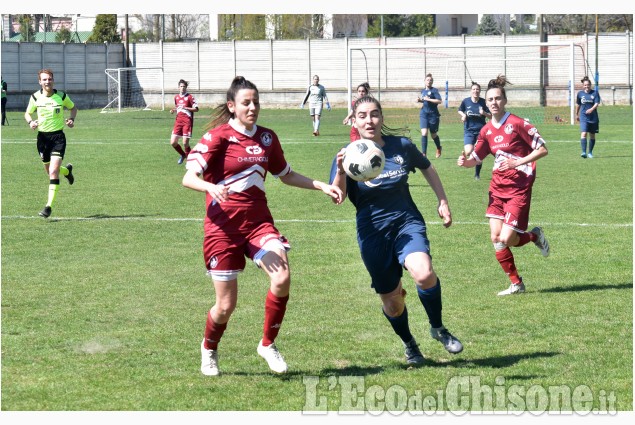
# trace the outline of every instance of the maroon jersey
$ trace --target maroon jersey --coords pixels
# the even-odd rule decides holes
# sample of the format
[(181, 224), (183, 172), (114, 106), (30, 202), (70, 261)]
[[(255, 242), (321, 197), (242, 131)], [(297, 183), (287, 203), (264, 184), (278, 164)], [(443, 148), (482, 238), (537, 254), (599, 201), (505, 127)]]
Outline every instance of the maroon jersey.
[(277, 135), (272, 130), (254, 125), (253, 131), (247, 131), (233, 120), (229, 122), (207, 132), (189, 154), (186, 167), (202, 175), (204, 180), (219, 185), (226, 185), (229, 189), (228, 200), (219, 204), (206, 193), (206, 208), (205, 229), (206, 233), (220, 230), (225, 233), (246, 235), (263, 222), (274, 223), (267, 205), (264, 185), (267, 171), (276, 176), (284, 176), (292, 170), (286, 160)]
[(183, 95), (177, 94), (174, 99), (176, 108), (176, 117), (172, 132), (173, 135), (189, 138), (192, 134), (194, 119), (194, 112), (184, 109), (186, 107), (195, 108), (199, 107), (194, 97), (187, 93)]
[(530, 192), (536, 175), (536, 166), (535, 162), (525, 164), (510, 170), (500, 171), (498, 166), (506, 158), (518, 159), (529, 155), (532, 151), (541, 147), (545, 142), (540, 135), (534, 125), (511, 113), (507, 113), (497, 127), (490, 120), (480, 132), (472, 155), (480, 164), (489, 153), (495, 157), (490, 190), (493, 195), (503, 198), (510, 198)]
[(176, 110), (176, 120), (188, 120), (192, 121), (194, 116), (194, 112), (184, 109), (185, 107), (194, 108), (199, 107), (194, 97), (191, 94), (187, 93), (182, 95), (180, 94), (175, 95), (174, 99)]

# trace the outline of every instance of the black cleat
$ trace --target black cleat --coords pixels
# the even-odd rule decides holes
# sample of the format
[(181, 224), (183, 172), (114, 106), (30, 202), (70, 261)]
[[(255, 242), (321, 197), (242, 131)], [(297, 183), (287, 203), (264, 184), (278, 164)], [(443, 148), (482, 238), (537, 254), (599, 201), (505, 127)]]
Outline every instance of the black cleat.
[(73, 167), (71, 163), (68, 163), (66, 166), (69, 172), (68, 175), (65, 176), (71, 186), (74, 182), (74, 177), (72, 173), (72, 171)]
[(51, 215), (52, 211), (51, 207), (49, 206), (45, 206), (41, 212), (40, 211), (39, 216), (44, 217), (42, 218), (47, 218)]

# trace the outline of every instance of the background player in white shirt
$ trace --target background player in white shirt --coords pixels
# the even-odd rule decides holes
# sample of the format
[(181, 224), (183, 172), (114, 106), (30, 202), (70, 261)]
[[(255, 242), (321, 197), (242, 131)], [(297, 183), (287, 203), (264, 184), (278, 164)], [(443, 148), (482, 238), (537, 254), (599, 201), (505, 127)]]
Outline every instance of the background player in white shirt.
[(323, 103), (326, 102), (327, 110), (331, 111), (331, 107), (327, 97), (325, 88), (319, 82), (319, 75), (313, 75), (313, 83), (308, 88), (305, 97), (300, 106), (302, 109), (307, 101), (309, 101), (309, 110), (313, 123), (313, 136), (319, 136), (319, 132), (321, 112), (323, 107)]
[(304, 176), (292, 170), (286, 160), (277, 136), (272, 130), (256, 125), (260, 109), (258, 90), (254, 84), (242, 77), (235, 77), (227, 93), (227, 102), (216, 109), (209, 130), (193, 149), (188, 157), (183, 186), (206, 194), (206, 208), (203, 250), (205, 264), (214, 286), (217, 301), (208, 314), (201, 350), (201, 373), (210, 376), (219, 375), (217, 348), (231, 315), (236, 307), (238, 291), (238, 275), (246, 265), (245, 256), (251, 259), (270, 277), (270, 288), (266, 297), (263, 335), (256, 352), (266, 360), (271, 370), (277, 373), (287, 373), (288, 367), (274, 343), (284, 317), (290, 289), (290, 273), (286, 251), (291, 247), (287, 240), (276, 228), (267, 203), (264, 182), (268, 172), (288, 185), (311, 190), (321, 190), (338, 204), (343, 201), (343, 193), (339, 188)]

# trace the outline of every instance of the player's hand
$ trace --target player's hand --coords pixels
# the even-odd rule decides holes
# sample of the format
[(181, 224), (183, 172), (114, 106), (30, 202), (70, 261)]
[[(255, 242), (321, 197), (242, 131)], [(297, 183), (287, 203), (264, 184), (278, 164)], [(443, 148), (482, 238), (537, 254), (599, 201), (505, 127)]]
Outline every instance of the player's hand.
[(457, 165), (462, 167), (463, 166), (464, 166), (466, 159), (467, 159), (464, 151), (462, 151), (460, 156), (458, 157), (457, 161)]
[(66, 125), (70, 128), (73, 128), (74, 126), (74, 119), (69, 118), (65, 120)]
[(306, 105), (302, 104), (300, 106), (301, 109), (304, 109), (304, 106)]
[(29, 127), (34, 130), (38, 127), (39, 124), (37, 120), (33, 120), (29, 123)]
[(452, 219), (451, 214), (447, 201), (441, 201), (439, 202), (438, 211), (439, 217), (443, 219), (443, 224), (446, 228), (450, 227), (452, 223)]
[(326, 194), (331, 197), (334, 203), (339, 205), (343, 202), (344, 198), (343, 192), (342, 191), (338, 186), (332, 185), (323, 184), (321, 188), (322, 191)]
[(337, 153), (336, 158), (336, 162), (338, 170), (338, 171), (343, 172), (344, 172), (343, 165), (343, 161), (345, 154), (346, 151), (345, 148), (343, 148)]
[(327, 110), (330, 111), (331, 111), (331, 108), (330, 103), (327, 103)]
[(221, 203), (228, 200), (229, 190), (228, 186), (222, 185), (216, 185), (212, 184), (208, 187), (207, 191), (215, 202)]
[(175, 108), (172, 108), (170, 111), (171, 114), (174, 114), (176, 110)]

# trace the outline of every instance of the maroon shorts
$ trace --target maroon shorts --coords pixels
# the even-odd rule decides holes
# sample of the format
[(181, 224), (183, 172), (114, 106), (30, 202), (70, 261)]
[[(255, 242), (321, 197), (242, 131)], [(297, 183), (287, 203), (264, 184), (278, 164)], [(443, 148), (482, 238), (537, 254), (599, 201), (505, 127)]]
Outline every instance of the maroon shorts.
[(486, 217), (491, 218), (496, 218), (502, 220), (504, 225), (510, 227), (518, 233), (524, 233), (527, 229), (528, 225), (531, 200), (531, 191), (509, 198), (503, 198), (494, 196), (490, 190), (489, 195), (489, 203), (486, 212)]
[(210, 275), (231, 277), (245, 268), (247, 257), (254, 260), (266, 252), (266, 244), (272, 240), (276, 241), (288, 250), (290, 246), (287, 240), (276, 228), (272, 223), (264, 222), (248, 232), (239, 231), (231, 233), (224, 232), (220, 229), (205, 233), (203, 245), (203, 252), (205, 264)]
[(172, 134), (178, 136), (183, 137), (190, 138), (192, 133), (192, 120), (176, 120), (174, 125)]

